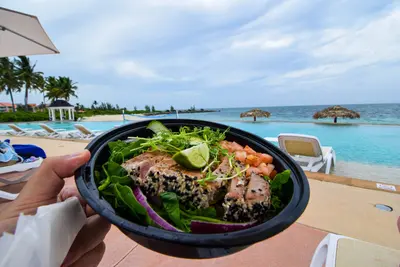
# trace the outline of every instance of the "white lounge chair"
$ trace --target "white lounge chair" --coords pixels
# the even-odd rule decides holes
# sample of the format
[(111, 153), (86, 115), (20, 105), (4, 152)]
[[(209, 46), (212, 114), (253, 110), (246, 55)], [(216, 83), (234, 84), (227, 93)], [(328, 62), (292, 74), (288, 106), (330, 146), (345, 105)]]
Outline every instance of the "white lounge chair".
[(329, 175), (332, 165), (336, 165), (336, 157), (335, 152), (332, 147), (321, 146), (320, 142), (317, 137), (313, 136), (306, 135), (294, 134), (283, 133), (278, 136), (279, 147), (286, 152), (301, 166), (304, 171), (319, 172), (325, 165), (325, 173)]
[(68, 131), (64, 129), (55, 129), (45, 124), (39, 124), (39, 126), (47, 132), (47, 137), (60, 138), (71, 138), (78, 137), (77, 133), (79, 132), (75, 130), (71, 131)]
[[(27, 163), (17, 163), (13, 165), (8, 166), (0, 167), (0, 175), (2, 174), (6, 174), (16, 172), (23, 172), (40, 167), (43, 161), (43, 158), (39, 158), (36, 161)], [(33, 173), (33, 171), (29, 171), (29, 172), (15, 180), (11, 180), (3, 178), (0, 178), (0, 184), (10, 185), (17, 184), (21, 183), (29, 179), (30, 177)], [(0, 190), (0, 198), (6, 199), (9, 200), (14, 200), (19, 195)]]
[(8, 124), (8, 128), (9, 127), (14, 131), (9, 133), (16, 136), (41, 136), (45, 135), (45, 132), (42, 130), (33, 130), (28, 128), (24, 129), (23, 129), (14, 124)]
[(346, 266), (398, 266), (400, 259), (400, 251), (394, 249), (363, 241), (345, 236), (329, 233), (320, 243), (315, 251), (311, 262), (310, 267), (325, 267)]
[(79, 131), (78, 136), (79, 134), (79, 138), (84, 139), (86, 140), (91, 139), (101, 134), (102, 132), (103, 131), (95, 130), (90, 130), (83, 126), (84, 125), (79, 124), (75, 124), (74, 127)]

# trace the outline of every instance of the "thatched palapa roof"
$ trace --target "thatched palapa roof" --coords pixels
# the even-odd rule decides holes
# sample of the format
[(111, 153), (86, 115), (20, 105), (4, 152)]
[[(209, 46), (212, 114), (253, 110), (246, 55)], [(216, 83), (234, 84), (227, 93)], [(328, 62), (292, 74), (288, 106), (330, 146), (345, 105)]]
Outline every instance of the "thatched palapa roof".
[(359, 113), (343, 107), (338, 105), (336, 106), (328, 107), (328, 108), (321, 110), (323, 111), (316, 112), (313, 116), (314, 119), (325, 118), (348, 118), (353, 119), (360, 118), (360, 114)]
[(252, 109), (252, 110), (245, 112), (241, 113), (240, 116), (241, 118), (246, 117), (270, 117), (270, 112), (264, 111), (260, 109)]

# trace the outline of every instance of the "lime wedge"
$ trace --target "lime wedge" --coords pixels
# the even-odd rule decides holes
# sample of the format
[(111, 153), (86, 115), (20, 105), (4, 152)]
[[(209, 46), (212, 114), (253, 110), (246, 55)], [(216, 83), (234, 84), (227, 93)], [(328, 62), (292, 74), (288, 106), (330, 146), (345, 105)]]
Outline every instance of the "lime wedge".
[(199, 137), (190, 137), (189, 141), (190, 145), (194, 146), (199, 145), (205, 142), (204, 139), (203, 139)]
[(179, 152), (174, 155), (173, 158), (180, 165), (189, 169), (199, 169), (206, 166), (209, 160), (209, 149), (207, 144), (203, 143), (199, 145), (197, 145)]

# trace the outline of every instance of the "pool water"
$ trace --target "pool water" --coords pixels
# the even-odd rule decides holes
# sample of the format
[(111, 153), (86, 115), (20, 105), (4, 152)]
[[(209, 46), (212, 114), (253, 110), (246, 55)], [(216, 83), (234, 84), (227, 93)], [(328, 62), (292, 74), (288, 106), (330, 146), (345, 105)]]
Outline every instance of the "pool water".
[[(293, 133), (317, 136), (323, 146), (332, 146), (336, 152), (338, 160), (368, 164), (376, 164), (396, 167), (400, 167), (400, 126), (364, 125), (348, 125), (344, 126), (316, 124), (312, 123), (298, 123), (264, 122), (227, 121), (217, 121), (220, 123), (245, 130), (263, 137), (276, 137), (281, 133)], [(122, 122), (79, 122), (91, 130), (109, 130), (116, 126), (125, 124)], [(73, 122), (52, 122), (48, 125), (56, 129), (74, 130)], [(18, 125), (22, 128), (40, 129), (37, 123), (22, 123)], [(8, 129), (7, 124), (1, 124), (0, 129)]]

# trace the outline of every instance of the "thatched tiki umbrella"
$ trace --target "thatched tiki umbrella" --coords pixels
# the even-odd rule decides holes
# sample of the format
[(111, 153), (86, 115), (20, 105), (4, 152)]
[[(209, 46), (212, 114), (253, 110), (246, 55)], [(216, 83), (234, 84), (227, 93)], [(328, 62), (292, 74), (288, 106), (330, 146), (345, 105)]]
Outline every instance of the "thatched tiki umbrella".
[(253, 109), (251, 110), (240, 114), (240, 116), (241, 118), (246, 117), (253, 117), (254, 119), (254, 121), (256, 121), (256, 117), (265, 117), (267, 118), (271, 116), (270, 112), (264, 111), (260, 109)]
[(356, 118), (360, 118), (360, 114), (357, 112), (348, 109), (341, 106), (333, 106), (320, 111), (315, 113), (313, 116), (314, 119), (325, 118), (334, 118), (334, 123), (337, 123), (337, 119), (338, 117), (354, 119)]

